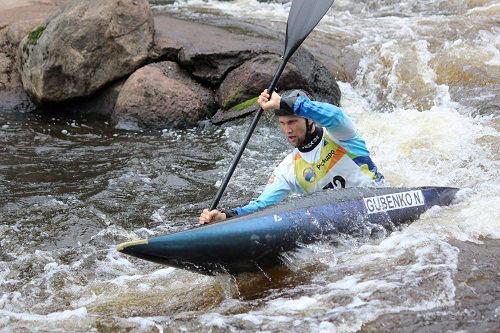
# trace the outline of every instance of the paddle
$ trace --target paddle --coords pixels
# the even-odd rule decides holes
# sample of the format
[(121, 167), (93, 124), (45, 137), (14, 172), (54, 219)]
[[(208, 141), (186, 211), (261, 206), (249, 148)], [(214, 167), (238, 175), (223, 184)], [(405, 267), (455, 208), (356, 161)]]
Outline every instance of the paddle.
[[(288, 61), (293, 54), (326, 13), (335, 0), (293, 0), (291, 8), (288, 16), (284, 54), (281, 61), (268, 89), (270, 96), (274, 92), (276, 85)], [(263, 112), (262, 108), (259, 107), (240, 147), (214, 199), (210, 205), (209, 212), (216, 208), (238, 163)]]

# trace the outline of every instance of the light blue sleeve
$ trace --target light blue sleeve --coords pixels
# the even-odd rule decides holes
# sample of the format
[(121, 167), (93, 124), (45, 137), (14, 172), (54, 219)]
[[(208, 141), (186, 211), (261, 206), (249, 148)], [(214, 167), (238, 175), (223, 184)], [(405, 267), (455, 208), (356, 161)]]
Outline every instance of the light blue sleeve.
[(311, 120), (327, 129), (329, 134), (331, 135), (339, 141), (340, 145), (352, 153), (359, 156), (368, 156), (369, 154), (365, 141), (361, 138), (356, 127), (350, 118), (338, 107), (328, 103), (313, 101), (301, 96), (296, 99), (294, 106), (294, 111), (297, 115)]
[(283, 200), (292, 190), (288, 183), (280, 177), (273, 174), (274, 180), (272, 183), (268, 183), (263, 191), (257, 199), (242, 207), (235, 208), (235, 209), (239, 215), (245, 214)]

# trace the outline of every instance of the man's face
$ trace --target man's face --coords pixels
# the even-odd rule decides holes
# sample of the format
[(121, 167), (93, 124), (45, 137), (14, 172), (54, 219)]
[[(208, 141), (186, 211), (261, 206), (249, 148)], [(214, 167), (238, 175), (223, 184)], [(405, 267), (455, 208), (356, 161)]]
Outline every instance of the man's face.
[(297, 147), (301, 146), (305, 139), (307, 130), (306, 125), (305, 118), (293, 115), (288, 116), (279, 116), (278, 119), (282, 130), (286, 135), (288, 140), (292, 146)]

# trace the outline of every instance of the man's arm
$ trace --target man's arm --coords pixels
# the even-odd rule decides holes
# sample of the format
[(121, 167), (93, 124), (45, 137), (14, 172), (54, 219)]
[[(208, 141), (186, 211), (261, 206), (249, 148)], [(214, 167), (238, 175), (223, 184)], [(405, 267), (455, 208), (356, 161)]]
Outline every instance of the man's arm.
[(250, 212), (267, 206), (281, 201), (291, 192), (291, 189), (287, 182), (277, 176), (275, 176), (274, 172), (264, 190), (255, 201), (252, 201), (248, 204), (242, 207), (238, 207), (234, 209), (238, 214), (238, 215), (242, 215)]
[(358, 135), (357, 130), (351, 119), (338, 107), (329, 103), (313, 101), (307, 98), (301, 96), (297, 97), (285, 97), (283, 98), (274, 91), (271, 97), (266, 90), (261, 93), (258, 100), (258, 104), (266, 111), (276, 109), (287, 109), (297, 115), (311, 120), (328, 129), (340, 140), (348, 140), (354, 138)]
[(286, 186), (279, 187), (273, 184), (268, 184), (257, 199), (242, 207), (238, 207), (227, 211), (220, 211), (215, 209), (211, 211), (204, 209), (199, 218), (199, 224), (205, 224), (219, 222), (235, 215), (243, 215), (255, 210), (283, 200), (290, 192), (290, 188)]
[(301, 97), (295, 97), (291, 98), (281, 98), (281, 107), (285, 107), (289, 109), (299, 116), (310, 119), (324, 127), (330, 136), (339, 140), (340, 145), (354, 154), (361, 156), (369, 156), (370, 152), (366, 146), (366, 142), (361, 138), (356, 127), (350, 118), (338, 107), (328, 103), (311, 101), (307, 98)]
[(357, 130), (351, 119), (338, 107), (328, 103), (312, 101), (305, 97), (299, 96), (300, 97), (282, 98), (280, 102), (281, 107), (290, 108), (297, 115), (312, 120), (316, 123), (328, 129), (334, 136), (340, 140), (347, 140), (355, 138), (358, 135)]
[(287, 156), (274, 171), (269, 180), (264, 190), (255, 201), (252, 201), (248, 204), (242, 207), (238, 207), (227, 211), (223, 211), (215, 210), (209, 211), (205, 209), (200, 216), (200, 224), (203, 224), (221, 221), (233, 216), (232, 214), (241, 215), (245, 214), (283, 200), (288, 194), (294, 190), (287, 179), (288, 164), (290, 163), (291, 157)]

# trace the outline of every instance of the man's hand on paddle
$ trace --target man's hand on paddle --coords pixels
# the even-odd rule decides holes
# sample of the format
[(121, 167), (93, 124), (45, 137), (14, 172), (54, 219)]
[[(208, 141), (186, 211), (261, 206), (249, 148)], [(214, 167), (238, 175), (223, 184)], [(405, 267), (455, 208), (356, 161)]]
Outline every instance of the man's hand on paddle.
[[(280, 104), (281, 98), (276, 92), (273, 92), (271, 99), (266, 88), (260, 95), (257, 102), (262, 108), (262, 109), (266, 111), (271, 110), (275, 110), (280, 108)], [(223, 221), (227, 218), (225, 213), (219, 211), (214, 209), (215, 210), (209, 211), (208, 209), (204, 209), (199, 218), (199, 224), (206, 224)]]
[(199, 218), (199, 223), (202, 224), (207, 224), (222, 221), (226, 219), (226, 214), (219, 211), (215, 209), (211, 211), (207, 210), (209, 209), (204, 209)]
[(271, 99), (269, 99), (269, 95), (267, 89), (260, 94), (260, 95), (257, 102), (261, 106), (264, 111), (275, 110), (276, 110), (280, 108), (280, 103), (281, 97), (275, 92), (273, 92)]

